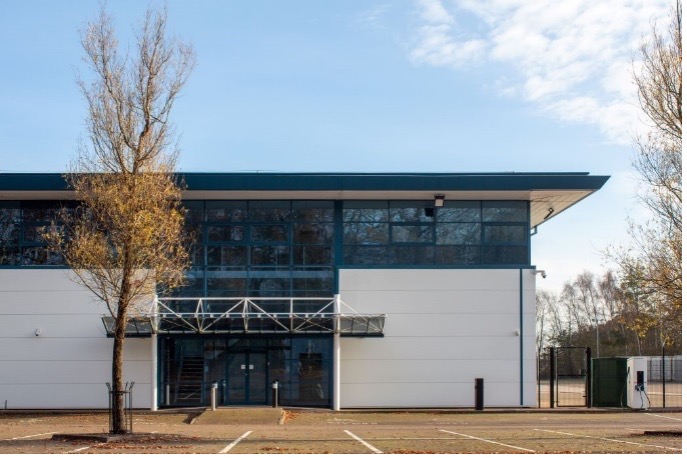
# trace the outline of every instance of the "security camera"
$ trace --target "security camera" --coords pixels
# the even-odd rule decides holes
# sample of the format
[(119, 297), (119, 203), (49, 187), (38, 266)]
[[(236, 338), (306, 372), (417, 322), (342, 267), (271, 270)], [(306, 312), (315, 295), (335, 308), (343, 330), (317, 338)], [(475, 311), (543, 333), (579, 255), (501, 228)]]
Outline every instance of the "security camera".
[(41, 329), (39, 328), (38, 327), (35, 331), (35, 336), (40, 336), (41, 332)]
[(544, 280), (547, 276), (546, 271), (544, 270), (536, 270), (535, 275), (538, 274), (540, 274)]

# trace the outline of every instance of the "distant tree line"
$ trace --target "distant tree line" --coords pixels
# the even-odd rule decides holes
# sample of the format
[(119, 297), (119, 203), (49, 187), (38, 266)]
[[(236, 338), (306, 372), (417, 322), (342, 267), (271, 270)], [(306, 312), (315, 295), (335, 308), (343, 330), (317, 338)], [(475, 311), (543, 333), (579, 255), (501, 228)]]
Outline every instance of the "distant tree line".
[(592, 348), (592, 357), (647, 355), (651, 356), (660, 355), (665, 344), (666, 355), (681, 354), (682, 337), (681, 330), (681, 320), (676, 321), (663, 307), (658, 306), (656, 297), (642, 290), (629, 277), (619, 277), (609, 269), (602, 275), (584, 272), (565, 284), (560, 292), (544, 290), (537, 291), (536, 299), (537, 346), (540, 352), (551, 346), (579, 346)]

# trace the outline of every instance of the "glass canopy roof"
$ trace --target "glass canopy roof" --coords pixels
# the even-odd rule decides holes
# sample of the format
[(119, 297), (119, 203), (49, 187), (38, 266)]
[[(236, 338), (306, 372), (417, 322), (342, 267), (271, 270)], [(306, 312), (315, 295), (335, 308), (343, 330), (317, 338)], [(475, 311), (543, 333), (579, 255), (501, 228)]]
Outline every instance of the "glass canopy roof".
[[(129, 318), (125, 335), (129, 337), (148, 337), (154, 334), (307, 334), (338, 334), (344, 337), (382, 337), (386, 315), (382, 314), (360, 314), (336, 298), (206, 298), (157, 298), (149, 313)], [(108, 315), (102, 317), (108, 337), (114, 337), (114, 318)]]

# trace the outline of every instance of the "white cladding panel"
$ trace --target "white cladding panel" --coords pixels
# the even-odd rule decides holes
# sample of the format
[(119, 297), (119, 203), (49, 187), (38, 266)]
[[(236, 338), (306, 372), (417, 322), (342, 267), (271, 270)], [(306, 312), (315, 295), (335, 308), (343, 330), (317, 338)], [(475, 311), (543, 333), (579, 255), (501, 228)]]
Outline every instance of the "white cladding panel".
[[(0, 402), (7, 402), (8, 408), (106, 408), (108, 403), (105, 382), (111, 381), (112, 339), (106, 337), (101, 318), (107, 309), (85, 289), (68, 278), (71, 271), (64, 269), (4, 269), (0, 271)], [(125, 344), (124, 381), (135, 381), (134, 396), (134, 407), (146, 408), (151, 406), (152, 354), (151, 339), (128, 338)], [(36, 329), (40, 329), (40, 335), (36, 337)]]
[[(348, 269), (339, 271), (339, 289), (342, 301), (350, 305), (359, 313), (387, 313), (384, 338), (341, 338), (341, 407), (450, 407), (474, 405), (474, 378), (485, 378), (485, 406), (536, 406), (536, 390), (534, 321), (535, 277), (532, 270), (523, 270), (513, 269)], [(521, 295), (523, 304), (523, 402), (520, 404), (520, 313)]]

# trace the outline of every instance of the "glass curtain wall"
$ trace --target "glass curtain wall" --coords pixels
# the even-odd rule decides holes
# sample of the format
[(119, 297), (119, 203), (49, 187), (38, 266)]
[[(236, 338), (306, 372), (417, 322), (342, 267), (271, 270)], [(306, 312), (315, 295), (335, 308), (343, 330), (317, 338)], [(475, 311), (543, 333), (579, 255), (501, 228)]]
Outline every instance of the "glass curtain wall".
[[(192, 266), (188, 274), (188, 285), (175, 295), (190, 297), (246, 297), (331, 296), (335, 289), (334, 267), (399, 267), (432, 266), (440, 267), (493, 266), (529, 266), (529, 203), (525, 201), (445, 201), (444, 207), (434, 207), (434, 201), (344, 201), (335, 206), (335, 201), (186, 201), (188, 227), (192, 235)], [(73, 208), (74, 202), (44, 201), (7, 201), (0, 203), (0, 266), (34, 267), (63, 265), (63, 260), (48, 251), (40, 233), (54, 222), (60, 226), (60, 208)]]

